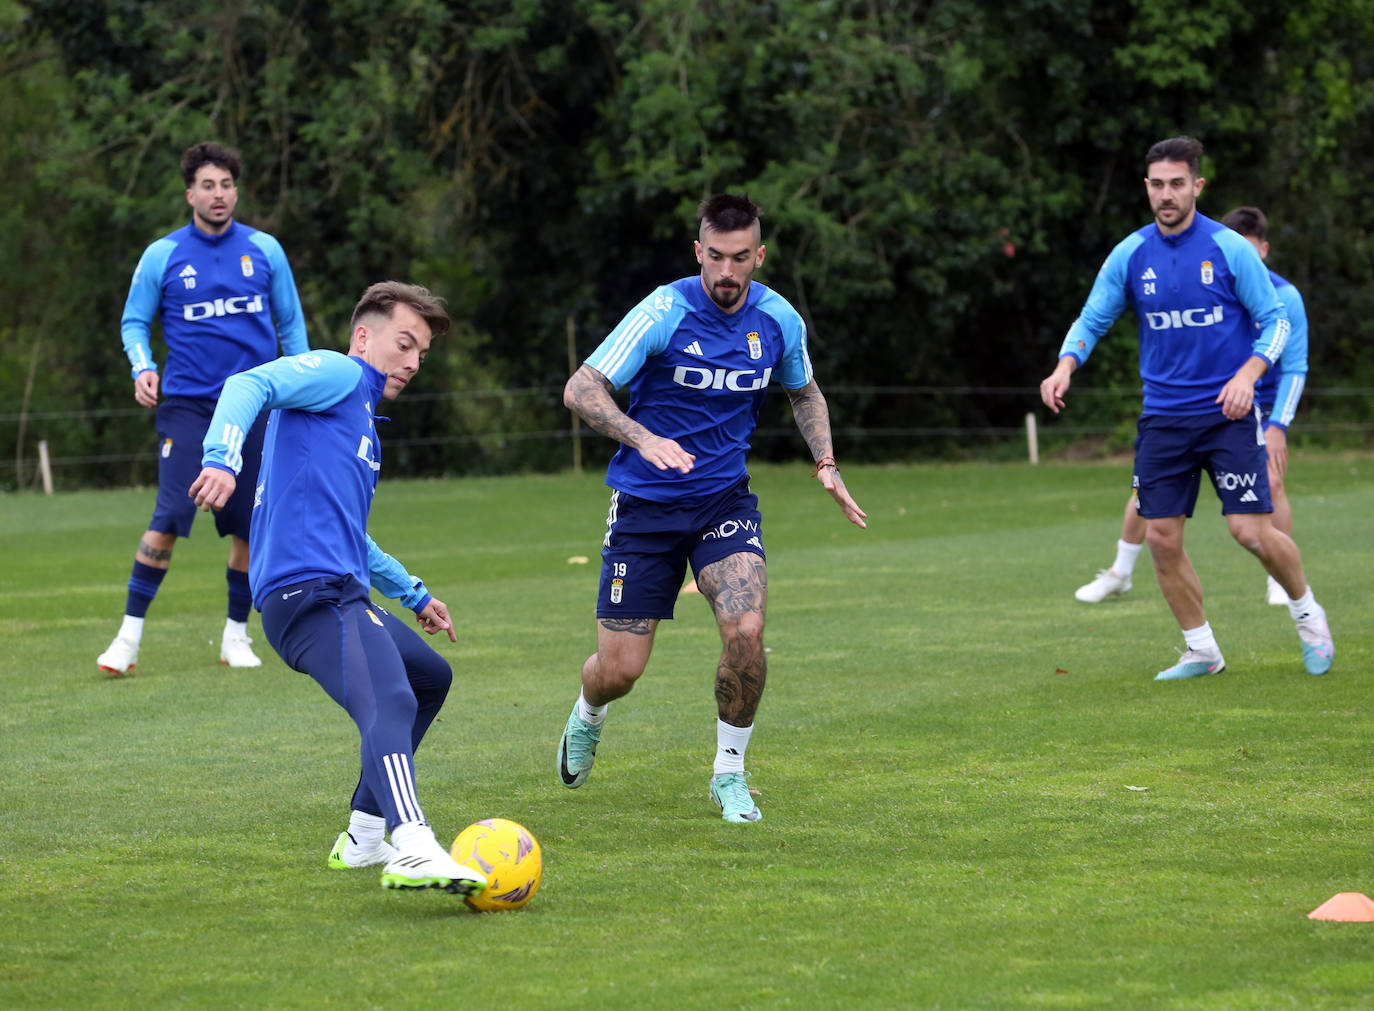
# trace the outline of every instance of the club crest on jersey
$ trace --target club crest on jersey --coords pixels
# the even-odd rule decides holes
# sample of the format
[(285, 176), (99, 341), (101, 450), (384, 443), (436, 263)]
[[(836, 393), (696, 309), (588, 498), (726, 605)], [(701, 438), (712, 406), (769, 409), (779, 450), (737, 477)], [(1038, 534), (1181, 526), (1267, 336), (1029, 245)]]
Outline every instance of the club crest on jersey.
[(610, 589), (610, 602), (614, 604), (620, 604), (623, 599), (623, 593), (624, 583), (623, 579), (615, 578), (611, 580)]
[(1201, 266), (1201, 281), (1204, 285), (1213, 283), (1214, 275), (1213, 263), (1210, 261), (1202, 261)]
[(161, 450), (161, 456), (165, 459), (170, 457), (173, 444), (173, 440), (170, 438), (165, 438)]
[(244, 277), (253, 277), (254, 271), (251, 255), (243, 254), (240, 259), (241, 270)]
[(758, 332), (751, 331), (746, 336), (747, 346), (751, 360), (759, 360), (762, 356), (762, 351), (760, 338)]

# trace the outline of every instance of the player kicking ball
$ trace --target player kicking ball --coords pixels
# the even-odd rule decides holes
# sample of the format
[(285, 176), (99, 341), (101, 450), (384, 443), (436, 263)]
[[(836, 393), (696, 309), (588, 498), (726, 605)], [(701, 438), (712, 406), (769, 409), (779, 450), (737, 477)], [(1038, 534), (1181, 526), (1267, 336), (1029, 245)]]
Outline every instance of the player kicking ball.
[(374, 419), (382, 401), (393, 400), (415, 376), (435, 336), (447, 331), (451, 322), (440, 300), (421, 287), (389, 281), (369, 286), (353, 312), (349, 355), (323, 350), (277, 360), (231, 377), (226, 383), (204, 443), (203, 469), (189, 491), (198, 508), (220, 509), (235, 489), (244, 434), (260, 411), (270, 410), (251, 530), (253, 549), (248, 575), (267, 640), (289, 666), (312, 677), (356, 721), (361, 737), (361, 775), (352, 799), (350, 821), (327, 860), (336, 869), (383, 865), (381, 886), (394, 889), (438, 889), (469, 897), (487, 887), (484, 875), (457, 863), (437, 841), (420, 805), (413, 772), (413, 754), (445, 701), (452, 679), (451, 667), (406, 624), (370, 600), (370, 586), (410, 608), (427, 635), (443, 632), (456, 641), (446, 605), (367, 536), (367, 521), (382, 461)]

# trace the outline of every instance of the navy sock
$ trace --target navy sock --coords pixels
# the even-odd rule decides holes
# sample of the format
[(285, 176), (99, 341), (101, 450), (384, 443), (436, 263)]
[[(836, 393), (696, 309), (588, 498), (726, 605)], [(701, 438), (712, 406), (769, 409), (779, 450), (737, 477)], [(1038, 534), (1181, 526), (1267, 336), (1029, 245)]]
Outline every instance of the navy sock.
[(252, 595), (250, 587), (248, 573), (226, 567), (226, 575), (228, 586), (228, 619), (239, 622), (246, 622), (250, 613), (252, 602)]
[(145, 617), (151, 603), (157, 592), (168, 569), (152, 567), (136, 560), (133, 564), (132, 572), (128, 584), (128, 592), (126, 604), (126, 614), (141, 618)]

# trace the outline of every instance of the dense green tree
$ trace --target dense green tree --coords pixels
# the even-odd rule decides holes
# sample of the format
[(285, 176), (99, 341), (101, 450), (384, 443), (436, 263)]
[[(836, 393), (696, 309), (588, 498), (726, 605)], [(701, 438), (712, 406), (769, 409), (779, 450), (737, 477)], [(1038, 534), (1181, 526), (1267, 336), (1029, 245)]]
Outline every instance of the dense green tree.
[[(1264, 205), (1274, 226), (1275, 267), (1303, 288), (1312, 320), (1313, 390), (1339, 380), (1372, 387), (1370, 266), (1374, 199), (1360, 183), (1374, 143), (1374, 0), (1322, 0), (1293, 9), (1208, 0), (1178, 10), (1133, 0), (929, 0), (773, 0), (769, 3), (488, 0), (290, 0), (33, 0), (25, 6), (0, 1), (0, 158), (8, 188), (0, 214), (1, 390), (13, 452), (0, 486), (31, 481), (34, 439), (48, 437), (57, 456), (92, 461), (58, 475), (69, 481), (120, 482), (151, 477), (149, 416), (132, 405), (117, 324), (132, 267), (143, 245), (186, 220), (176, 159), (189, 143), (216, 136), (245, 153), (239, 217), (280, 236), (294, 266), (315, 345), (339, 346), (353, 300), (365, 284), (391, 275), (422, 281), (447, 296), (460, 326), (426, 368), (392, 431), (390, 465), (415, 474), (561, 466), (568, 450), (553, 436), (569, 424), (556, 392), (568, 371), (568, 323), (581, 356), (653, 285), (690, 273), (696, 201), (720, 189), (745, 190), (764, 207), (769, 256), (761, 276), (795, 303), (810, 324), (813, 356), (849, 453), (939, 453), (953, 442), (897, 438), (892, 432), (1015, 427), (1111, 244), (1146, 221), (1141, 158), (1154, 139), (1187, 132), (1207, 143), (1205, 211), (1217, 215), (1238, 202)], [(1129, 318), (1095, 356), (1090, 383), (1116, 395), (1082, 398), (1071, 425), (1128, 431), (1135, 355)], [(1369, 421), (1368, 399), (1311, 397), (1310, 419)], [(785, 398), (771, 398), (765, 427), (787, 431)], [(760, 448), (795, 455), (796, 439), (787, 433)]]

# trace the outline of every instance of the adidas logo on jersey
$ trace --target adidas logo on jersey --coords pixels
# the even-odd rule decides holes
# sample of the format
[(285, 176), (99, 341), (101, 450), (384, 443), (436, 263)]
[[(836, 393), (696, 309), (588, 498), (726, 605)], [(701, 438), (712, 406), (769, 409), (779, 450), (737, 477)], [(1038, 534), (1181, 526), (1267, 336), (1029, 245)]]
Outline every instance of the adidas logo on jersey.
[(1145, 273), (1141, 275), (1141, 280), (1156, 280), (1157, 276), (1152, 268), (1147, 268)]
[(1240, 497), (1239, 501), (1243, 503), (1250, 502), (1257, 502), (1258, 498), (1253, 490), (1247, 489), (1245, 493)]
[(197, 276), (197, 272), (192, 265), (188, 264), (178, 274), (179, 278), (193, 277)]
[(698, 356), (703, 354), (699, 341), (694, 341), (681, 349), (685, 353)]

